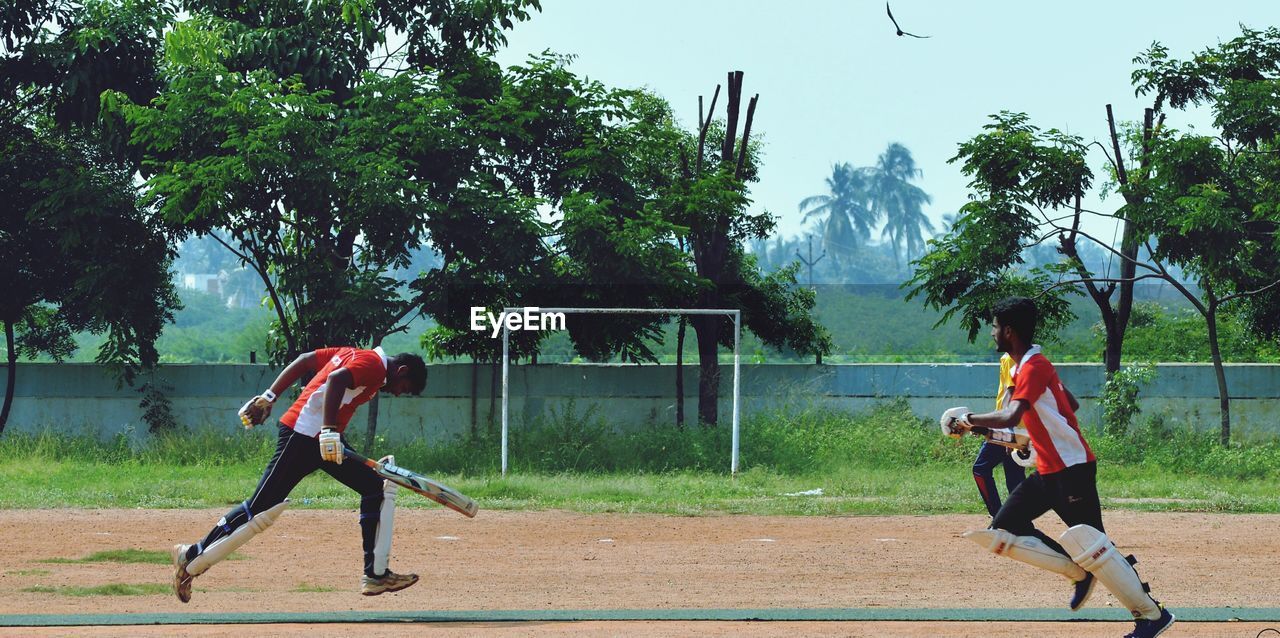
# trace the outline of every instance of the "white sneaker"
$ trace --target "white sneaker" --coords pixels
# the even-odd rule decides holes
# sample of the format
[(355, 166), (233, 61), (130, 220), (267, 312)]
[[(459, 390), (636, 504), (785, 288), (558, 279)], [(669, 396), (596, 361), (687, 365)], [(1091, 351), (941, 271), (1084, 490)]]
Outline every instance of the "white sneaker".
[(184, 603), (188, 603), (191, 599), (192, 593), (192, 582), (195, 577), (188, 574), (186, 567), (189, 562), (186, 555), (191, 545), (175, 544), (171, 554), (175, 570), (173, 583), (175, 592), (179, 600)]
[(393, 592), (405, 589), (418, 582), (419, 578), (418, 574), (397, 574), (388, 569), (381, 577), (362, 576), (361, 594), (367, 596), (373, 596), (388, 592)]

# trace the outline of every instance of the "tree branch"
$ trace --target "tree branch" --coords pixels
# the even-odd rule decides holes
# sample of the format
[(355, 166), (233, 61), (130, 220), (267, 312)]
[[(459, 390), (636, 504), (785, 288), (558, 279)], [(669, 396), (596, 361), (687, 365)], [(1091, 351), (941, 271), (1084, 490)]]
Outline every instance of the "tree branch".
[(1111, 155), (1108, 151), (1105, 146), (1095, 140), (1087, 146), (1097, 146), (1101, 151), (1115, 170), (1118, 172), (1118, 167), (1115, 159)]
[(716, 103), (720, 92), (721, 86), (717, 85), (707, 113), (705, 121), (701, 122), (698, 141), (697, 155), (695, 161), (695, 170), (694, 177), (701, 177), (706, 136), (713, 117)]
[(1280, 285), (1280, 279), (1257, 289), (1235, 293), (1218, 299), (1218, 305), (1240, 298), (1256, 295)]
[(213, 238), (219, 243), (239, 258), (241, 262), (253, 266), (257, 271), (257, 265), (246, 255), (238, 251), (220, 238), (216, 233), (212, 232), (208, 235)]
[(1099, 246), (1112, 253), (1119, 256), (1123, 259), (1131, 262), (1136, 266), (1142, 267), (1153, 272), (1163, 272), (1158, 270), (1150, 265), (1128, 256), (1086, 232), (1076, 229), (1069, 229), (1059, 226), (1051, 221), (1042, 213), (1049, 225), (1055, 229), (1055, 232), (1047, 234), (1044, 238), (1057, 234), (1071, 233), (1080, 235), (1092, 241)]
[(749, 138), (755, 110), (759, 96), (757, 94), (750, 99), (745, 122), (741, 148), (739, 149), (739, 153), (735, 170), (735, 178), (740, 179), (748, 152)]
[(1119, 183), (1123, 186), (1128, 186), (1127, 172), (1124, 166), (1122, 153), (1116, 129), (1112, 105), (1107, 103), (1106, 108), (1108, 125), (1114, 153), (1115, 166)]
[(1131, 278), (1089, 277), (1058, 282), (1050, 286), (1040, 293), (1041, 296), (1051, 290), (1061, 287), (1078, 284), (1099, 283), (1099, 282), (1110, 283), (1132, 283), (1146, 279), (1157, 279), (1168, 280), (1166, 276), (1158, 274), (1146, 274)]

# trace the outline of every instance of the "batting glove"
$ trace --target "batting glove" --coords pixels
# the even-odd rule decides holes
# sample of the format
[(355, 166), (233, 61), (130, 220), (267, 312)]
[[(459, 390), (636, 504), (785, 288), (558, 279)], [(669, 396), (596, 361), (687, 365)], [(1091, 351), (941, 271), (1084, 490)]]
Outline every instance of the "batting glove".
[(941, 431), (945, 435), (954, 438), (961, 438), (966, 431), (971, 427), (968, 418), (971, 412), (967, 407), (956, 407), (948, 409), (944, 412), (940, 420)]
[(332, 426), (324, 426), (318, 438), (319, 442), (320, 453), (322, 460), (332, 462), (336, 464), (341, 464), (344, 458), (344, 447), (342, 442), (340, 433)]
[(238, 411), (238, 415), (245, 429), (250, 429), (255, 426), (264, 423), (269, 416), (274, 402), (277, 397), (275, 393), (268, 389), (260, 395), (253, 397)]

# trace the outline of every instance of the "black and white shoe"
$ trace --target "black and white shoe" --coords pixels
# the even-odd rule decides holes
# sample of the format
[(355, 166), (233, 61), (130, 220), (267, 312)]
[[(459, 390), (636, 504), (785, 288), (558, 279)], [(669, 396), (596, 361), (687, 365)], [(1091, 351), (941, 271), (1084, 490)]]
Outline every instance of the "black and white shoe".
[(1154, 638), (1160, 635), (1172, 625), (1175, 620), (1175, 616), (1161, 606), (1161, 615), (1155, 620), (1139, 619), (1135, 622), (1135, 627), (1132, 633), (1127, 634), (1125, 638)]

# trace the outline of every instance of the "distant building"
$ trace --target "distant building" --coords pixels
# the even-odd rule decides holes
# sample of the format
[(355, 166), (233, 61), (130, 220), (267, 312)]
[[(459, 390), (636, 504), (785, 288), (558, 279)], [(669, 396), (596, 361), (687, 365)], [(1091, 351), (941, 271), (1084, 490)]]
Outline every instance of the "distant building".
[(223, 277), (219, 274), (181, 274), (181, 286), (185, 289), (195, 290), (221, 297), (222, 284), (221, 281)]

